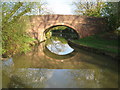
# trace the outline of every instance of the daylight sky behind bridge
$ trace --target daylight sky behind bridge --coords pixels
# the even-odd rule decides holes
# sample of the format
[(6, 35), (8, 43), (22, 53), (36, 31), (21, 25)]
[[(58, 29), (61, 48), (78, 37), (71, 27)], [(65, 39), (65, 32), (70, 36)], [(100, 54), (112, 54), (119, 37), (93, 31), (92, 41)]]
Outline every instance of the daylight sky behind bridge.
[[(72, 5), (72, 2), (80, 1), (85, 2), (86, 0), (85, 0), (42, 0), (40, 1), (47, 2), (47, 7), (49, 10), (54, 12), (54, 14), (63, 14), (68, 15), (73, 14), (73, 10), (76, 8)], [(9, 1), (13, 2), (11, 1), (16, 2), (20, 1), (23, 2), (38, 2), (41, 0), (1, 0), (3, 2), (11, 2)], [(120, 0), (101, 0), (103, 1), (112, 2), (116, 2), (120, 1)], [(87, 0), (87, 1), (94, 2), (92, 1), (97, 1), (95, 0)]]
[[(48, 4), (48, 9), (52, 10), (54, 13), (55, 14), (63, 14), (68, 15), (69, 14), (73, 14), (73, 9), (74, 9), (73, 5), (72, 4), (71, 6), (72, 2), (76, 1), (74, 2), (79, 1), (84, 2), (87, 0), (45, 0)], [(102, 0), (100, 1), (109, 2), (116, 2), (120, 1), (120, 0)], [(86, 1), (92, 2), (96, 2), (96, 0), (88, 0)]]
[(76, 1), (74, 0), (44, 0), (47, 1), (48, 5), (48, 8), (54, 12), (56, 14), (66, 14), (64, 15), (68, 14), (66, 15), (70, 14), (74, 14), (72, 12), (73, 6), (71, 5), (73, 1)]

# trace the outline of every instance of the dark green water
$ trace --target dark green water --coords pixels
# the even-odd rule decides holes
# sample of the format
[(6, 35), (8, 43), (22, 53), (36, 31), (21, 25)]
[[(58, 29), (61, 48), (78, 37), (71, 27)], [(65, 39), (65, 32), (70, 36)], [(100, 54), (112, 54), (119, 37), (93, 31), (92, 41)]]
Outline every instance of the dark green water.
[(66, 40), (62, 38), (58, 37), (52, 37), (52, 38), (43, 43), (42, 43), (38, 46), (34, 47), (32, 51), (25, 54), (20, 55), (16, 55), (8, 60), (3, 61), (3, 76), (2, 74), (3, 82), (3, 88), (117, 88), (118, 86), (118, 62), (108, 57), (91, 53), (88, 52), (72, 46), (72, 48), (68, 45)]

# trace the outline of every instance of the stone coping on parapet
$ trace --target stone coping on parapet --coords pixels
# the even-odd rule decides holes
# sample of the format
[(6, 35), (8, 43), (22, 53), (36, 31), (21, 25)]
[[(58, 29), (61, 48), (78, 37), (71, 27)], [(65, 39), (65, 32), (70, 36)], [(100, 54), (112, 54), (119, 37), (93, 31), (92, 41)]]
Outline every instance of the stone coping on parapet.
[(65, 14), (46, 14), (44, 15), (23, 15), (26, 16), (78, 16), (84, 18), (98, 18), (105, 19), (105, 17), (100, 17), (88, 16), (79, 15), (75, 15), (69, 14), (71, 15)]

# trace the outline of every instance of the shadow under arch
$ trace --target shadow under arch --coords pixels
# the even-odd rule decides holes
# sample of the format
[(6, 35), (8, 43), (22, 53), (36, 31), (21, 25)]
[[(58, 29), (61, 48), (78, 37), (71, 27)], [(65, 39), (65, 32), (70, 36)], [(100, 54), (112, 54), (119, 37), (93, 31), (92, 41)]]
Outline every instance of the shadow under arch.
[(70, 58), (76, 55), (77, 53), (77, 51), (76, 50), (66, 55), (58, 55), (53, 53), (49, 50), (47, 50), (49, 49), (45, 46), (43, 50), (44, 54), (49, 57), (55, 59), (61, 60)]
[(80, 37), (79, 33), (73, 26), (61, 23), (61, 24), (50, 25), (46, 27), (44, 32), (43, 33), (45, 36), (47, 32), (52, 31), (49, 29), (51, 29), (58, 26), (64, 26), (68, 28), (70, 28), (68, 29), (63, 30), (65, 31), (69, 30), (70, 31), (69, 29), (72, 29), (74, 31), (72, 33), (76, 34), (77, 39), (81, 38)]

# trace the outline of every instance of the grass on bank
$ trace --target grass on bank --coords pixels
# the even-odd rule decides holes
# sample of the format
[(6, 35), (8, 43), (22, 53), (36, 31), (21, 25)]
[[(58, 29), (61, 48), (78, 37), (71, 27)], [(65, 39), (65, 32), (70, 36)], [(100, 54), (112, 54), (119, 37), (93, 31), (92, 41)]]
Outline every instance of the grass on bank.
[[(91, 47), (97, 49), (102, 50), (106, 52), (109, 52), (117, 54), (119, 50), (118, 49), (118, 40), (117, 35), (115, 39), (113, 39), (109, 38), (113, 36), (110, 36), (114, 33), (111, 34), (105, 33), (103, 34), (90, 36), (88, 37), (82, 38), (78, 40), (75, 40), (71, 41), (77, 44), (79, 44), (83, 46)], [(115, 37), (114, 35), (113, 37)]]

